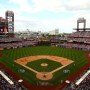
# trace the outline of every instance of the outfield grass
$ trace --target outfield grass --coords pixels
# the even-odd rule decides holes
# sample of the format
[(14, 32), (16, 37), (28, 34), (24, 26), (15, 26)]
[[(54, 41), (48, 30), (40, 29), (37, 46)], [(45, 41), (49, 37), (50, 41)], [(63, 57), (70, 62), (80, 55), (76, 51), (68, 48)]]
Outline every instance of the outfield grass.
[[(84, 55), (87, 53), (84, 51), (80, 51), (72, 49), (67, 49), (58, 47), (42, 46), (36, 46), (38, 47), (33, 47), (21, 48), (9, 50), (4, 50), (2, 51), (3, 55), (4, 56), (0, 57), (0, 62), (2, 63), (7, 67), (18, 75), (25, 80), (30, 83), (34, 85), (35, 85), (38, 79), (36, 77), (34, 72), (33, 74), (33, 72), (26, 69), (18, 64), (14, 62), (14, 60), (24, 57), (39, 55), (49, 55), (58, 56), (70, 59), (74, 61), (74, 63), (68, 66), (63, 69), (60, 70), (53, 74), (54, 76), (52, 80), (49, 80), (50, 83), (56, 84), (60, 83), (61, 80), (64, 80), (78, 70), (83, 66), (86, 65), (87, 61), (87, 60)], [(62, 71), (66, 69), (69, 69), (70, 71), (70, 73), (66, 74), (62, 73), (64, 72)], [(19, 69), (25, 69), (26, 72), (24, 73), (19, 72)], [(75, 63), (75, 67), (74, 65)]]
[[(62, 66), (59, 62), (54, 61), (46, 59), (38, 59), (40, 60), (33, 61), (29, 63), (28, 63), (25, 65), (37, 71), (42, 72), (49, 72), (53, 70)], [(46, 63), (48, 65), (46, 66), (41, 66), (42, 63)]]

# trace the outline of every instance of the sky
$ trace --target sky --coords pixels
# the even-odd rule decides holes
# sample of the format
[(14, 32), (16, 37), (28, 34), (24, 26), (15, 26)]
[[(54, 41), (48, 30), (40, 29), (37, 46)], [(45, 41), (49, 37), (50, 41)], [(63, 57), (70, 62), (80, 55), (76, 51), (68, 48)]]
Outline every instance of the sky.
[[(0, 17), (4, 17), (5, 19), (5, 11), (10, 10), (12, 10), (14, 13), (15, 18), (14, 16), (15, 23), (14, 21), (15, 32), (20, 31), (24, 31), (28, 29), (31, 31), (40, 31), (47, 32), (57, 29), (59, 29), (60, 34), (61, 33), (65, 32), (63, 33), (69, 33), (74, 32), (73, 28), (76, 28), (77, 23), (77, 19), (80, 18), (84, 17), (86, 20), (87, 21), (86, 26), (90, 28), (90, 0), (0, 0)], [(82, 27), (82, 24), (80, 24), (80, 27)]]

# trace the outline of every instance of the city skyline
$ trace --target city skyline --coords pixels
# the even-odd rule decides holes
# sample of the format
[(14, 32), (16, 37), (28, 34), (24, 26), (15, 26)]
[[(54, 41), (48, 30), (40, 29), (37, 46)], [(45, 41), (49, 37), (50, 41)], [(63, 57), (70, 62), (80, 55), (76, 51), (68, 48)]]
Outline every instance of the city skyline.
[(35, 31), (42, 31), (47, 32), (55, 29), (59, 29), (60, 33), (61, 32), (69, 33), (74, 32), (73, 28), (76, 28), (76, 22), (78, 18), (83, 17), (86, 19), (87, 23), (86, 22), (86, 27), (89, 27), (90, 29), (90, 0), (4, 0), (0, 1), (0, 9), (1, 7), (0, 13), (0, 17), (5, 17), (5, 11), (10, 10), (12, 10), (14, 12), (15, 16), (15, 31), (25, 31), (27, 29)]

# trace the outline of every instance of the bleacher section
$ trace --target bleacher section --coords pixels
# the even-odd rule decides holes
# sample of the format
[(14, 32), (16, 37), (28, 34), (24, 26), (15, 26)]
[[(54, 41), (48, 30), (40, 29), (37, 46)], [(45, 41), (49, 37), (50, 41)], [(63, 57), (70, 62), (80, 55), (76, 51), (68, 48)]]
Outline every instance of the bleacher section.
[(0, 48), (8, 49), (13, 48), (19, 48), (24, 47), (33, 46), (37, 45), (38, 41), (35, 39), (27, 38), (29, 39), (16, 38), (0, 38)]
[(55, 36), (55, 38), (51, 38), (51, 46), (53, 44), (60, 47), (70, 48), (74, 48), (75, 49), (89, 51), (90, 49), (90, 31), (77, 31), (79, 32), (75, 32), (71, 34), (66, 37), (60, 37), (56, 38)]
[(11, 85), (15, 84), (14, 83), (14, 82), (7, 77), (2, 71), (0, 71), (0, 75)]
[(0, 90), (28, 90), (26, 88), (17, 81), (7, 73), (1, 68), (0, 69)]
[(84, 37), (85, 38), (90, 37), (90, 31), (77, 31), (79, 32), (75, 32), (69, 35), (69, 37)]
[(83, 72), (83, 74), (79, 75), (75, 80), (66, 86), (63, 90), (90, 90), (90, 66), (88, 69)]

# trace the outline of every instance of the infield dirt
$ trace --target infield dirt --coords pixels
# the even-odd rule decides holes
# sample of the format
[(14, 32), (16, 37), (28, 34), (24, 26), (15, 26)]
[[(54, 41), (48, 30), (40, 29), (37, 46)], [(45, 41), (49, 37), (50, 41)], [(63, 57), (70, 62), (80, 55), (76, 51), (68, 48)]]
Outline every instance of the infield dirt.
[[(36, 77), (41, 80), (48, 80), (53, 78), (53, 73), (54, 73), (59, 70), (74, 62), (74, 61), (61, 57), (55, 56), (43, 55), (40, 55), (36, 56), (31, 56), (22, 58), (15, 60), (15, 62), (30, 70), (35, 73), (36, 73)], [(39, 60), (40, 59), (47, 59), (58, 62), (62, 64), (62, 66), (53, 70), (50, 72), (39, 72), (25, 65), (28, 63), (34, 61)]]

